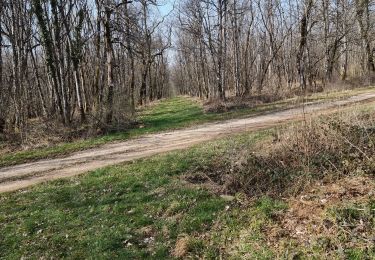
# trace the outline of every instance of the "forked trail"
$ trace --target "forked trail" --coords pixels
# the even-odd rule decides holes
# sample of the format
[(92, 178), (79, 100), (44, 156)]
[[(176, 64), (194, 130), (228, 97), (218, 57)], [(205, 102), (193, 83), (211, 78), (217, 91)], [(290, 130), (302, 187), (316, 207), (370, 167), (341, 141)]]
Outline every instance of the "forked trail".
[(343, 106), (352, 105), (357, 103), (373, 101), (375, 98), (375, 92), (369, 92), (342, 100), (333, 102), (309, 104), (303, 108), (302, 106), (285, 110), (247, 118), (230, 120), (214, 123), (209, 123), (191, 128), (156, 134), (152, 134), (135, 139), (117, 143), (109, 144), (93, 149), (75, 153), (67, 157), (40, 161), (8, 167), (0, 169), (0, 193), (18, 190), (24, 188), (47, 181), (75, 176), (86, 172), (107, 166), (130, 161), (162, 153), (189, 147), (193, 145), (235, 133), (247, 131), (253, 131), (270, 127), (292, 120), (297, 120), (303, 118), (303, 110), (306, 114), (315, 115), (333, 111)]

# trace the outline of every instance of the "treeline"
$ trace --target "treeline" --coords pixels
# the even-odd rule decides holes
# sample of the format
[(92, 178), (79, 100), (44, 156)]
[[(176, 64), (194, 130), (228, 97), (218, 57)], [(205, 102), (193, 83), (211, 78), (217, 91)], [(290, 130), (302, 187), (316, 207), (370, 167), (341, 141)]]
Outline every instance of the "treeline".
[[(209, 99), (216, 98), (223, 100), (230, 95), (242, 96), (269, 93), (276, 95), (296, 90), (321, 90), (328, 84), (356, 78), (374, 79), (375, 67), (375, 6), (373, 0), (186, 0), (176, 1), (175, 20), (175, 34), (159, 11), (162, 1), (146, 0), (0, 0), (0, 133), (4, 131), (22, 133), (31, 118), (52, 118), (67, 126), (77, 123), (94, 123), (101, 127), (126, 122), (137, 106), (170, 95), (171, 87), (180, 93)], [(167, 50), (174, 41), (173, 63), (169, 60)]]
[(137, 105), (169, 95), (169, 81), (168, 62), (166, 52), (170, 45), (171, 32), (165, 24), (165, 18), (160, 15), (156, 1), (152, 0), (94, 0), (0, 0), (0, 132), (5, 130), (9, 131), (22, 132), (31, 118), (53, 118), (67, 126), (76, 122), (94, 122), (102, 126), (111, 125), (128, 119)]
[(375, 52), (375, 8), (373, 0), (184, 0), (180, 2), (178, 15), (177, 58), (174, 79), (181, 93), (203, 97), (224, 99), (228, 94), (240, 96), (267, 92), (276, 94), (294, 89), (305, 90), (320, 90), (330, 83), (356, 78), (372, 78), (375, 70), (374, 60)]

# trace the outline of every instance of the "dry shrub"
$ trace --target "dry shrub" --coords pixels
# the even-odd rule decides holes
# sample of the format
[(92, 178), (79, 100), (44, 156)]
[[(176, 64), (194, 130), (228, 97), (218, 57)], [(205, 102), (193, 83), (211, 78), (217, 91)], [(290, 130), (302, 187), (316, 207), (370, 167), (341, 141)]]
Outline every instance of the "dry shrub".
[(205, 112), (212, 113), (220, 113), (235, 110), (247, 108), (253, 108), (259, 105), (266, 104), (278, 101), (287, 97), (278, 95), (272, 94), (255, 95), (249, 96), (238, 97), (232, 96), (234, 97), (229, 97), (224, 101), (217, 99), (213, 99), (209, 101), (204, 104)]
[(0, 131), (0, 142), (4, 142), (0, 149), (5, 150), (9, 150), (11, 151), (53, 146), (54, 145), (67, 142), (72, 142), (115, 132), (125, 131), (136, 127), (139, 123), (133, 119), (131, 112), (123, 108), (121, 113), (119, 112), (114, 113), (113, 122), (111, 125), (106, 124), (103, 119), (101, 119), (99, 115), (89, 114), (86, 115), (86, 120), (83, 124), (78, 117), (75, 117), (69, 125), (64, 125), (56, 118), (37, 118), (29, 119), (22, 130), (6, 128), (2, 134)]
[(341, 81), (341, 84), (348, 88), (355, 88), (367, 86), (371, 86), (375, 84), (375, 74), (371, 74), (369, 75), (353, 77), (347, 80), (343, 81)]
[(56, 120), (52, 119), (35, 118), (29, 120), (22, 130), (16, 129), (6, 129), (3, 136), (5, 145), (8, 149), (12, 150), (25, 149), (37, 147), (43, 147), (62, 142), (74, 139), (77, 135), (77, 128), (69, 128), (64, 126)]
[[(241, 191), (251, 196), (257, 196), (268, 195), (273, 196), (294, 195), (300, 192), (313, 181), (320, 180), (332, 181), (346, 175), (355, 174), (368, 174), (373, 177), (375, 170), (375, 164), (374, 160), (375, 150), (375, 113), (373, 111), (362, 114), (358, 113), (347, 113), (328, 118), (322, 118), (296, 125), (283, 130), (283, 134), (276, 136), (273, 140), (262, 143), (252, 150), (245, 150), (246, 154), (235, 152), (205, 168), (200, 169), (194, 174), (202, 182), (206, 179), (223, 187), (222, 192), (233, 194)], [(191, 175), (189, 179), (195, 179)]]
[[(204, 108), (205, 112), (210, 113), (221, 113), (230, 111), (235, 110), (247, 108), (254, 108), (261, 105), (268, 104), (279, 101), (298, 96), (309, 95), (315, 93), (322, 92), (323, 90), (320, 86), (315, 88), (309, 89), (306, 92), (302, 92), (300, 88), (290, 88), (277, 91), (264, 91), (264, 93), (258, 95), (254, 94), (242, 96), (231, 96), (227, 97), (225, 101), (218, 99), (212, 99), (204, 103)], [(343, 89), (342, 87), (338, 88), (329, 88), (332, 89)]]

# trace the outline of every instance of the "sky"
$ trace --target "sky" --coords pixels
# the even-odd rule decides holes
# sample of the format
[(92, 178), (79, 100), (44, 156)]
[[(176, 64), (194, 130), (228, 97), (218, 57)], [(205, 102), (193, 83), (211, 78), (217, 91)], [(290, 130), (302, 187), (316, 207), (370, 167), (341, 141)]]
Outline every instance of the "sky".
[(161, 2), (159, 8), (159, 12), (160, 10), (161, 15), (163, 15), (163, 16), (168, 14), (169, 13), (173, 10), (173, 5), (175, 1), (176, 0), (166, 0), (163, 2), (164, 1), (159, 1)]

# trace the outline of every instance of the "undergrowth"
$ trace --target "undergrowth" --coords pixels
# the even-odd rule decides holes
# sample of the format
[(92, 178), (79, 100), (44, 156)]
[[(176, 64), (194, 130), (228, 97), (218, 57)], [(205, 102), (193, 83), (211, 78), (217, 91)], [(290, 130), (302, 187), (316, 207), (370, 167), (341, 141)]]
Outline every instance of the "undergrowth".
[(238, 147), (229, 151), (226, 156), (194, 170), (194, 173), (186, 176), (187, 179), (195, 183), (212, 182), (220, 186), (222, 191), (231, 194), (243, 192), (250, 196), (261, 196), (265, 194), (271, 196), (292, 195), (297, 194), (314, 181), (322, 179), (331, 180), (337, 179), (350, 174), (362, 174), (375, 175), (375, 113), (372, 111), (364, 114), (343, 114), (306, 121), (283, 130), (274, 133), (273, 137), (266, 142), (262, 142), (256, 149), (244, 147)]

